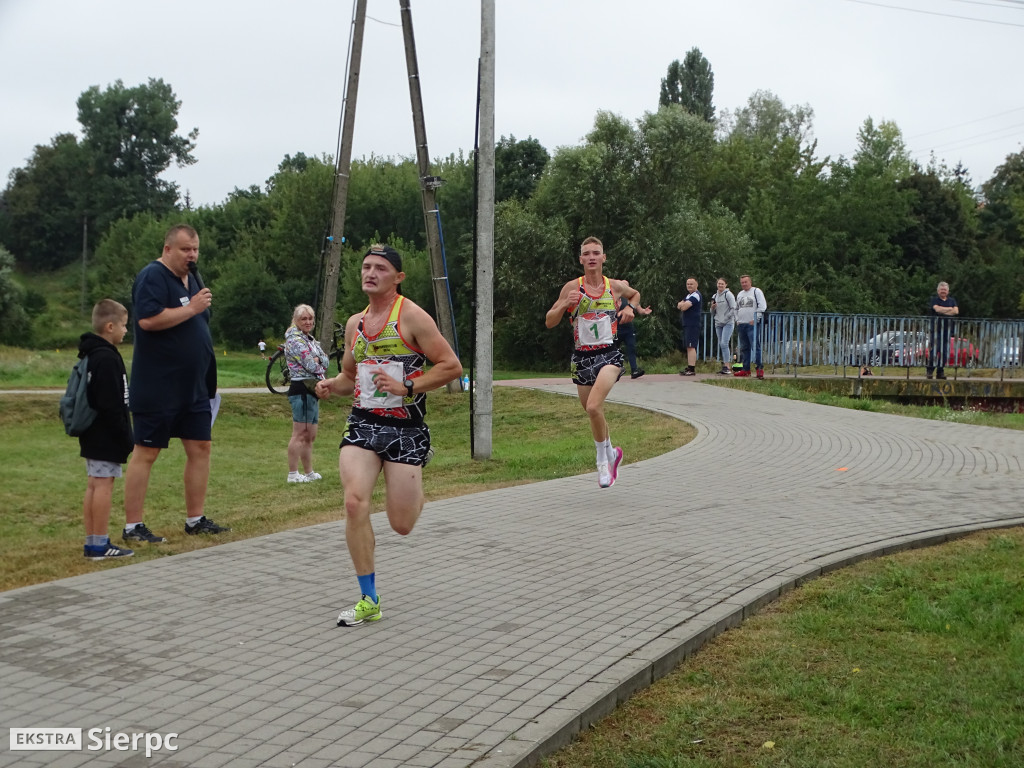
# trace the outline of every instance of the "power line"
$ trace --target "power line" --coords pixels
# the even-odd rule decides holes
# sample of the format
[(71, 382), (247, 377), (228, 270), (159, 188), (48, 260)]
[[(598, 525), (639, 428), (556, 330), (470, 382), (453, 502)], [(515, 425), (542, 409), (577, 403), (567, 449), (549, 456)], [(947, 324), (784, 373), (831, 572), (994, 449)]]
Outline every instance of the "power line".
[(1019, 107), (992, 115), (975, 119), (954, 125), (916, 134), (906, 137), (908, 140), (920, 138), (942, 132), (959, 128), (980, 122), (993, 119), (1024, 110), (1024, 107)]
[(934, 145), (924, 150), (919, 150), (912, 152), (915, 154), (928, 151), (949, 151), (978, 143), (982, 143), (1009, 138), (1018, 133), (1020, 128), (1024, 127), (1024, 123), (1004, 127)]
[(1008, 22), (1003, 22), (990, 19), (984, 19), (937, 12), (905, 7), (889, 5), (868, 0), (845, 0), (849, 2), (861, 4), (883, 8), (891, 10), (899, 10), (929, 15), (993, 24), (1004, 26), (1019, 27), (1024, 28), (1024, 24), (1019, 24)]
[(401, 23), (395, 23), (386, 21), (367, 15), (366, 19), (374, 21), (380, 24), (385, 25), (396, 27), (401, 27)]
[(982, 0), (950, 0), (953, 2), (958, 2), (975, 5), (979, 5), (998, 8), (1006, 10), (1024, 10), (1024, 0), (1013, 0), (1014, 4), (1009, 6), (991, 2), (985, 2)]

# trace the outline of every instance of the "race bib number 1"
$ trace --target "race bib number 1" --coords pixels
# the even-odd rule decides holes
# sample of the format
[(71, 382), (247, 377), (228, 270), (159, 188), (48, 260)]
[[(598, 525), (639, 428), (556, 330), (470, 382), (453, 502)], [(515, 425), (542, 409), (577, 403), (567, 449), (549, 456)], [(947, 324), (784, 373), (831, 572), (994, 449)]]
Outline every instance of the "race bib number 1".
[(373, 378), (376, 373), (383, 373), (399, 381), (404, 380), (404, 367), (401, 362), (393, 361), (377, 362), (368, 360), (359, 363), (357, 367), (357, 376), (359, 387), (359, 407), (370, 410), (384, 408), (398, 408), (403, 406), (403, 396), (376, 389)]
[(579, 343), (583, 346), (604, 346), (612, 344), (613, 340), (611, 324), (611, 316), (607, 314), (591, 315), (592, 316), (583, 315), (577, 318)]

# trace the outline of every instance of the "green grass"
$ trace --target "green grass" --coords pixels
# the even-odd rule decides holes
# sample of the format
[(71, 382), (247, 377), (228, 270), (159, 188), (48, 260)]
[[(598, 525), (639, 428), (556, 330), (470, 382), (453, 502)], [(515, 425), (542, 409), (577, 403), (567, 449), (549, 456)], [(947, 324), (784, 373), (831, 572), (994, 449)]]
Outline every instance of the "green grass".
[[(25, 349), (0, 345), (0, 389), (64, 389), (71, 369), (77, 359), (77, 335), (74, 345), (41, 349)], [(265, 387), (265, 374), (267, 361), (260, 358), (258, 351), (241, 352), (215, 347), (218, 369), (218, 384), (220, 388)], [(494, 380), (524, 379), (551, 376), (568, 377), (564, 370), (552, 373), (532, 371), (494, 371)], [(126, 343), (118, 347), (130, 371), (133, 347)], [(267, 357), (275, 350), (268, 346)], [(332, 373), (337, 373), (336, 367), (332, 361)]]
[(574, 743), (541, 763), (548, 768), (833, 768), (934, 768), (941, 766), (1012, 768), (1024, 763), (1024, 529), (979, 534), (933, 549), (916, 550), (862, 563), (807, 584), (715, 640), (654, 686), (640, 693)]
[[(342, 493), (337, 471), (338, 445), (351, 398), (334, 398), (321, 404), (321, 422), (313, 460), (324, 481), (299, 486), (286, 484), (286, 448), (291, 432), (291, 413), (286, 397), (258, 394), (225, 394), (215, 429), (207, 512), (216, 522), (233, 527), (232, 533), (214, 540), (185, 536), (181, 479), (185, 456), (176, 441), (162, 454), (154, 468), (146, 504), (146, 524), (169, 540), (165, 545), (133, 547), (137, 555), (129, 561), (93, 563), (83, 559), (81, 507), (86, 481), (83, 459), (78, 456), (78, 440), (65, 436), (57, 414), (57, 399), (52, 395), (0, 395), (0, 463), (4, 468), (4, 482), (0, 492), (0, 590), (56, 579), (105, 567), (131, 567), (132, 563), (230, 541), (342, 518)], [(493, 488), (593, 472), (593, 442), (576, 398), (503, 387), (494, 388), (493, 459), (472, 461), (469, 443), (469, 398), (463, 394), (432, 393), (428, 401), (428, 421), (436, 454), (423, 476), (428, 501)], [(672, 418), (621, 405), (608, 404), (606, 411), (629, 461), (638, 461), (685, 444), (695, 435), (693, 428)], [(116, 536), (123, 521), (123, 481), (116, 481), (111, 526)], [(375, 496), (375, 509), (382, 507), (382, 482)]]

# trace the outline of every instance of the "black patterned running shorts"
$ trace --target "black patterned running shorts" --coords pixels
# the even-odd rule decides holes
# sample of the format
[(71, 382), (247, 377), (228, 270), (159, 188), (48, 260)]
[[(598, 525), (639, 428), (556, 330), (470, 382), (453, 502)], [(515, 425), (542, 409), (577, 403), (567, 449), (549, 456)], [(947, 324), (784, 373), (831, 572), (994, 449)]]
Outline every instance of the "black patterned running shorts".
[(426, 424), (422, 423), (405, 426), (379, 423), (352, 412), (348, 419), (339, 448), (350, 445), (375, 452), (382, 461), (420, 466), (424, 466), (429, 459), (430, 453), (430, 433)]
[(574, 351), (571, 358), (571, 373), (573, 383), (584, 386), (593, 386), (601, 369), (609, 364), (621, 369), (623, 365), (623, 355), (618, 348), (610, 347), (606, 350), (582, 352)]

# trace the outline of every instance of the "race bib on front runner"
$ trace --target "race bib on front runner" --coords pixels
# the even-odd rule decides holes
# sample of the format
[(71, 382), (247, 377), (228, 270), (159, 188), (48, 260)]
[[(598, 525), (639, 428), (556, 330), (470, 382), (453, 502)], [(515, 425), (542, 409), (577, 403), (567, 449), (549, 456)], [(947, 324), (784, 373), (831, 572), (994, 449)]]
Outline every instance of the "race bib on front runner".
[(577, 317), (578, 338), (581, 346), (606, 346), (613, 343), (613, 338), (611, 324), (611, 316), (607, 314), (588, 313)]
[(364, 360), (357, 365), (357, 376), (360, 394), (358, 404), (360, 408), (369, 410), (382, 408), (387, 409), (399, 408), (403, 406), (403, 395), (398, 395), (377, 389), (373, 380), (374, 374), (383, 373), (401, 382), (404, 378), (404, 367), (402, 363), (397, 361), (382, 361)]

